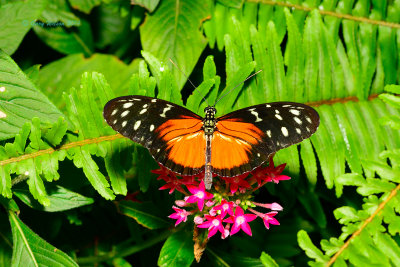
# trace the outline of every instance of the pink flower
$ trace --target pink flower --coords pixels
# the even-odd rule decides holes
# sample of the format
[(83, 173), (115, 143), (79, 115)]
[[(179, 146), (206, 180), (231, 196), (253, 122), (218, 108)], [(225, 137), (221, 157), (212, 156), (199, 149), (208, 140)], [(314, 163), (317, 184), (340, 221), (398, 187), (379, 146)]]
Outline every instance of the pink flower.
[(222, 217), (219, 215), (214, 217), (214, 216), (209, 215), (205, 215), (205, 217), (207, 220), (207, 221), (200, 224), (196, 227), (203, 228), (208, 228), (208, 239), (217, 233), (217, 231), (220, 231), (223, 236), (225, 232), (225, 230), (222, 224)]
[(239, 189), (240, 192), (244, 192), (246, 189), (251, 188), (250, 184), (244, 179), (250, 174), (248, 173), (246, 173), (244, 174), (230, 178), (223, 178), (229, 186), (231, 194), (234, 194)]
[(273, 203), (264, 203), (266, 204), (262, 203), (252, 202), (253, 205), (254, 203), (254, 205), (266, 208), (277, 211), (279, 211), (283, 210), (283, 207), (279, 204), (275, 202)]
[(252, 237), (252, 234), (251, 229), (248, 223), (252, 221), (257, 218), (257, 216), (253, 214), (244, 214), (244, 212), (242, 208), (238, 206), (235, 211), (235, 215), (232, 216), (227, 219), (223, 221), (229, 223), (233, 223), (231, 230), (230, 235), (232, 235), (236, 233), (241, 229), (247, 234)]
[(172, 207), (175, 211), (176, 212), (172, 214), (168, 216), (168, 217), (172, 219), (176, 219), (177, 220), (175, 224), (175, 226), (176, 226), (182, 222), (186, 222), (187, 218), (187, 216), (191, 214), (191, 213), (183, 209), (181, 209), (177, 207), (174, 206)]
[(275, 225), (280, 225), (280, 223), (273, 217), (279, 212), (268, 212), (270, 213), (262, 214), (260, 217), (263, 219), (265, 227), (269, 230), (270, 224)]
[(229, 202), (224, 199), (222, 199), (221, 203), (213, 208), (215, 210), (220, 210), (221, 212), (221, 216), (224, 218), (228, 212), (231, 215), (233, 215), (233, 211), (234, 203), (231, 201)]
[(214, 195), (206, 191), (205, 188), (204, 181), (201, 181), (199, 187), (197, 187), (190, 185), (187, 186), (188, 190), (194, 195), (187, 197), (189, 198), (185, 198), (186, 202), (191, 203), (195, 203), (197, 202), (199, 210), (202, 211), (203, 209), (205, 200), (210, 199), (211, 199), (215, 196)]
[(204, 220), (203, 218), (199, 216), (195, 216), (194, 221), (195, 224), (201, 224), (205, 221)]

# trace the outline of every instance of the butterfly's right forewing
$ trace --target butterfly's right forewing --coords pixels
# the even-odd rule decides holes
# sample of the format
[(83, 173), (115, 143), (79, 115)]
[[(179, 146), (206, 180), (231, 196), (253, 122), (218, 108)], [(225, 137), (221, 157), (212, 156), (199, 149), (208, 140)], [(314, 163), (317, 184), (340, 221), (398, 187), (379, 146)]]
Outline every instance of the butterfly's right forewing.
[(164, 166), (176, 172), (183, 174), (195, 174), (199, 172), (204, 165), (204, 140), (202, 128), (202, 118), (189, 110), (170, 102), (159, 99), (143, 96), (134, 96), (124, 96), (110, 100), (105, 106), (103, 111), (103, 115), (107, 123), (115, 130), (124, 136), (148, 148), (153, 157)]

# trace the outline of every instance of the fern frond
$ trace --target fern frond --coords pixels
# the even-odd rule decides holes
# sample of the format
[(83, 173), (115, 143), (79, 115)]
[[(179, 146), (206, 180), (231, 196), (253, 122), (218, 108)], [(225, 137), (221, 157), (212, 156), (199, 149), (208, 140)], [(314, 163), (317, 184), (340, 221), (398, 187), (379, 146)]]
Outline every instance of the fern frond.
[[(301, 230), (298, 234), (298, 242), (309, 257), (315, 259), (315, 262), (309, 262), (310, 266), (318, 266), (345, 265), (347, 261), (354, 265), (367, 264), (377, 264), (385, 266), (392, 265), (396, 266), (400, 264), (400, 247), (393, 237), (400, 232), (400, 211), (399, 206), (400, 198), (398, 193), (400, 189), (400, 172), (397, 164), (400, 159), (400, 153), (398, 149), (390, 149), (376, 154), (378, 159), (356, 159), (362, 164), (366, 178), (356, 172), (341, 175), (335, 179), (337, 196), (341, 196), (343, 186), (355, 186), (358, 194), (365, 197), (362, 209), (358, 210), (349, 206), (340, 207), (334, 211), (335, 218), (343, 225), (340, 237), (321, 241), (321, 247), (324, 252), (315, 247), (311, 242), (306, 232)], [(383, 94), (379, 97), (389, 102), (396, 108), (400, 108), (400, 97), (387, 94)], [(366, 147), (371, 151), (371, 144), (375, 144), (372, 150), (377, 150), (384, 146), (389, 147), (390, 143), (379, 143), (390, 136), (381, 141), (375, 134), (376, 142), (370, 141)], [(386, 89), (391, 92), (400, 92), (399, 86), (391, 86)], [(352, 124), (357, 130), (361, 126)], [(386, 107), (390, 113), (396, 112)], [(391, 133), (398, 134), (398, 130)], [(371, 130), (371, 126), (365, 129)], [(374, 178), (375, 173), (379, 176)]]

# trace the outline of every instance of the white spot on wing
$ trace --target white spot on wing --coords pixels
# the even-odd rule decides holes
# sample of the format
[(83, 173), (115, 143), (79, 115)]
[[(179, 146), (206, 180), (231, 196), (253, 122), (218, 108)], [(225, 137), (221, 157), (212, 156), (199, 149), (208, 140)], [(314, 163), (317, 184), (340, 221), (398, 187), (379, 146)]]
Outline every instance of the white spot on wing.
[(275, 109), (276, 114), (279, 114), (280, 113), (279, 110)]
[(280, 120), (284, 120), (283, 119), (279, 114), (275, 114), (275, 117)]
[(139, 127), (141, 123), (141, 121), (139, 120), (135, 122), (134, 126), (134, 130), (137, 130)]
[(282, 134), (286, 137), (290, 134), (289, 133), (286, 127), (281, 127)]
[(116, 124), (117, 123), (117, 119), (116, 118), (113, 122), (113, 124)]
[(261, 156), (260, 153), (257, 153), (257, 156), (260, 157)]
[(311, 123), (312, 123), (312, 120), (307, 116), (305, 117), (308, 122)]
[(262, 119), (258, 117), (258, 114), (255, 110), (255, 108), (251, 109), (248, 110), (252, 113), (250, 114), (253, 114), (256, 118), (255, 122), (259, 122), (263, 120)]
[(268, 104), (267, 105), (266, 103), (266, 107), (269, 108), (272, 106)]
[(147, 112), (147, 109), (142, 109), (139, 114), (143, 114), (143, 113)]
[(6, 118), (7, 116), (4, 112), (0, 111), (0, 118)]
[(294, 117), (295, 122), (300, 125), (302, 124), (302, 122), (298, 117)]
[(157, 154), (160, 150), (161, 149), (157, 149)]
[(134, 104), (132, 103), (125, 103), (124, 105), (123, 103), (123, 108), (128, 108), (132, 106)]
[(154, 129), (155, 127), (152, 123), (150, 126), (150, 131), (152, 132)]
[(127, 121), (123, 121), (121, 125), (123, 126), (121, 127), (125, 127), (127, 123)]
[(300, 111), (295, 109), (290, 109), (289, 112), (295, 115), (300, 115)]
[(128, 110), (124, 111), (122, 114), (121, 112), (121, 117), (123, 117), (127, 116), (130, 112), (131, 111)]
[(142, 108), (147, 108), (148, 106), (148, 104), (146, 104), (142, 106), (144, 107)]
[(286, 104), (281, 107), (291, 107), (291, 105)]
[(267, 130), (266, 133), (267, 134), (270, 139), (271, 137), (271, 131), (269, 130)]
[(111, 114), (111, 116), (114, 116), (118, 111), (118, 109), (114, 109)]
[(296, 132), (299, 134), (301, 134), (301, 129), (297, 128), (296, 127)]
[(164, 108), (162, 114), (160, 114), (160, 116), (166, 118), (166, 112), (170, 110), (171, 110), (172, 106), (172, 105), (167, 104), (167, 107)]
[(310, 130), (307, 126), (306, 128), (307, 132), (310, 132)]
[(151, 102), (155, 103), (157, 100), (158, 99), (152, 99)]

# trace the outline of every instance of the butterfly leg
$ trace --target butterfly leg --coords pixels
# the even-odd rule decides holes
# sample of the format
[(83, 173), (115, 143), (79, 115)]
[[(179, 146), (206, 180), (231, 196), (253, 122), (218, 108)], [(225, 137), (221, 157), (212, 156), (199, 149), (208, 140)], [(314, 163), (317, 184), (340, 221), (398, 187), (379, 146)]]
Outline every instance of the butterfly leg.
[(206, 144), (205, 163), (205, 174), (204, 178), (205, 188), (210, 191), (212, 184), (213, 177), (212, 174), (211, 155), (211, 143), (212, 135), (206, 135)]

